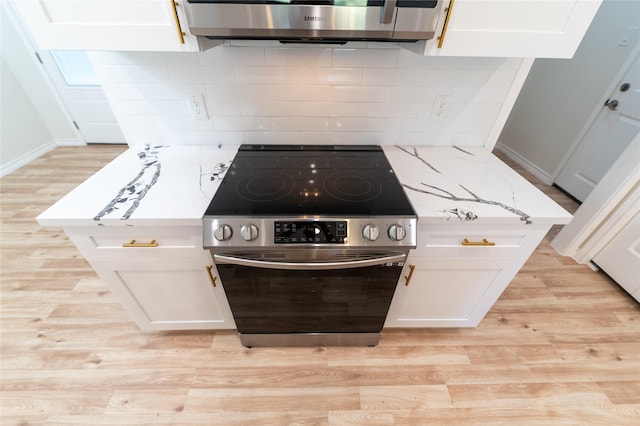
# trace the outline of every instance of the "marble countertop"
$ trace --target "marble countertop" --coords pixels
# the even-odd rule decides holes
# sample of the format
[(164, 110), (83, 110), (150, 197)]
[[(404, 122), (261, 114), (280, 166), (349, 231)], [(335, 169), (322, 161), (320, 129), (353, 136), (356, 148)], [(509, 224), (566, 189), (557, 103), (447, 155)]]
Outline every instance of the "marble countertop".
[(130, 148), (37, 217), (39, 224), (47, 226), (98, 226), (167, 225), (167, 219), (174, 226), (201, 226), (202, 218), (222, 179), (237, 151), (238, 146), (221, 146), (198, 145), (164, 146), (141, 145)]
[(419, 224), (445, 222), (460, 223), (473, 222), (487, 224), (511, 224), (536, 225), (565, 224), (571, 220), (572, 216), (533, 185), (496, 157), (480, 148), (437, 147), (383, 146), (384, 151), (419, 217)]
[[(144, 225), (201, 226), (203, 216), (238, 149), (238, 145), (212, 146), (197, 145), (165, 146), (133, 146), (36, 218), (44, 226), (125, 226)], [(480, 148), (383, 146), (385, 153), (418, 214), (420, 223), (471, 222), (490, 224), (567, 224), (572, 216), (496, 157)]]

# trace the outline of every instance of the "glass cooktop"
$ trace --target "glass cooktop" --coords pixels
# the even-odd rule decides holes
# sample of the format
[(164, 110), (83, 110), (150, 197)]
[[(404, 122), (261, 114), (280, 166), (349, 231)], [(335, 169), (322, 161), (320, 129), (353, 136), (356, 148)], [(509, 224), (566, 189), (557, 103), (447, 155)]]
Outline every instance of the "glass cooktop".
[(416, 216), (381, 147), (372, 145), (242, 145), (239, 150), (206, 212), (206, 216), (287, 215), (351, 216)]

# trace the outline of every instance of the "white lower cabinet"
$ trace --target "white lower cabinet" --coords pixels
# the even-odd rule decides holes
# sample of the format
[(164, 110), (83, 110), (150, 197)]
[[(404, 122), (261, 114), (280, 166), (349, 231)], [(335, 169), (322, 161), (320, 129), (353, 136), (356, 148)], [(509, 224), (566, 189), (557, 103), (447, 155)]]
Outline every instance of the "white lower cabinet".
[(201, 258), (147, 259), (89, 259), (92, 266), (109, 287), (141, 329), (146, 330), (220, 329), (233, 329), (235, 325), (223, 288), (210, 256)]
[(168, 220), (166, 226), (128, 226), (72, 227), (65, 228), (65, 232), (98, 274), (106, 283), (141, 329), (149, 330), (234, 329), (235, 325), (225, 294), (210, 253), (202, 248), (202, 226), (175, 226)]
[(476, 327), (494, 304), (544, 237), (550, 227), (546, 225), (510, 226), (492, 225), (488, 226), (447, 224), (437, 226), (427, 225), (418, 230), (418, 246), (409, 256), (392, 301), (385, 325), (389, 328), (414, 327)]
[[(517, 259), (491, 258), (461, 258), (419, 257), (409, 256), (403, 275), (397, 288), (384, 327), (476, 327), (521, 267), (525, 260)], [(411, 267), (415, 267), (410, 279), (407, 283)]]

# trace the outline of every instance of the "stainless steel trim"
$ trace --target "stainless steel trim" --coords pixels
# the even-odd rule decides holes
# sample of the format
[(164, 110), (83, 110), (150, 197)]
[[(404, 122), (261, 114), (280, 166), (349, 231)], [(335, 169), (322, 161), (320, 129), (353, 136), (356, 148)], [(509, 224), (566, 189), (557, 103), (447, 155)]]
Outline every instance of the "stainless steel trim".
[(377, 333), (296, 333), (270, 334), (249, 334), (239, 333), (241, 344), (246, 347), (267, 347), (312, 346), (374, 346), (378, 344), (381, 334)]
[(235, 38), (289, 40), (404, 40), (421, 40), (433, 38), (441, 8), (441, 2), (434, 8), (395, 7), (398, 0), (387, 0), (382, 7), (333, 6), (321, 5), (202, 3), (184, 3), (190, 32), (195, 36), (217, 39), (231, 39)]
[(270, 269), (299, 270), (329, 270), (355, 268), (372, 266), (390, 263), (404, 262), (406, 259), (406, 254), (401, 254), (361, 260), (349, 260), (329, 262), (287, 262), (267, 261), (251, 259), (232, 255), (214, 254), (213, 257), (215, 262), (221, 264), (229, 264)]
[(381, 13), (381, 23), (386, 24), (391, 24), (397, 2), (397, 0), (386, 0), (383, 5)]

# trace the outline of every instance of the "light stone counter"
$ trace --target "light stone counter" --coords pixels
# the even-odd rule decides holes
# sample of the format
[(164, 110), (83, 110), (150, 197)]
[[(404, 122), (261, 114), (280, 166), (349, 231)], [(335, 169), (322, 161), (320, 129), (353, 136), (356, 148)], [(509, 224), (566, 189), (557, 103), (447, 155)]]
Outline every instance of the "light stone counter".
[[(221, 147), (198, 145), (162, 146), (135, 146), (125, 152), (40, 215), (37, 220), (41, 225), (66, 227), (79, 226), (103, 226), (164, 225), (168, 219), (175, 226), (200, 226), (202, 217), (238, 149), (238, 145)], [(451, 222), (464, 223), (544, 225), (569, 223), (572, 216), (495, 156), (480, 149), (449, 147), (383, 146), (384, 151), (415, 209), (421, 224)]]
[(548, 225), (568, 223), (572, 217), (569, 213), (495, 156), (476, 148), (393, 146), (383, 146), (385, 153), (404, 188), (419, 218), (419, 224), (451, 222), (459, 223), (498, 224)]
[(165, 146), (142, 145), (132, 147), (80, 185), (36, 218), (44, 226), (74, 227), (79, 226), (163, 226), (169, 219), (172, 226), (201, 226), (202, 218), (222, 179), (237, 151), (238, 146), (206, 146), (195, 145)]

